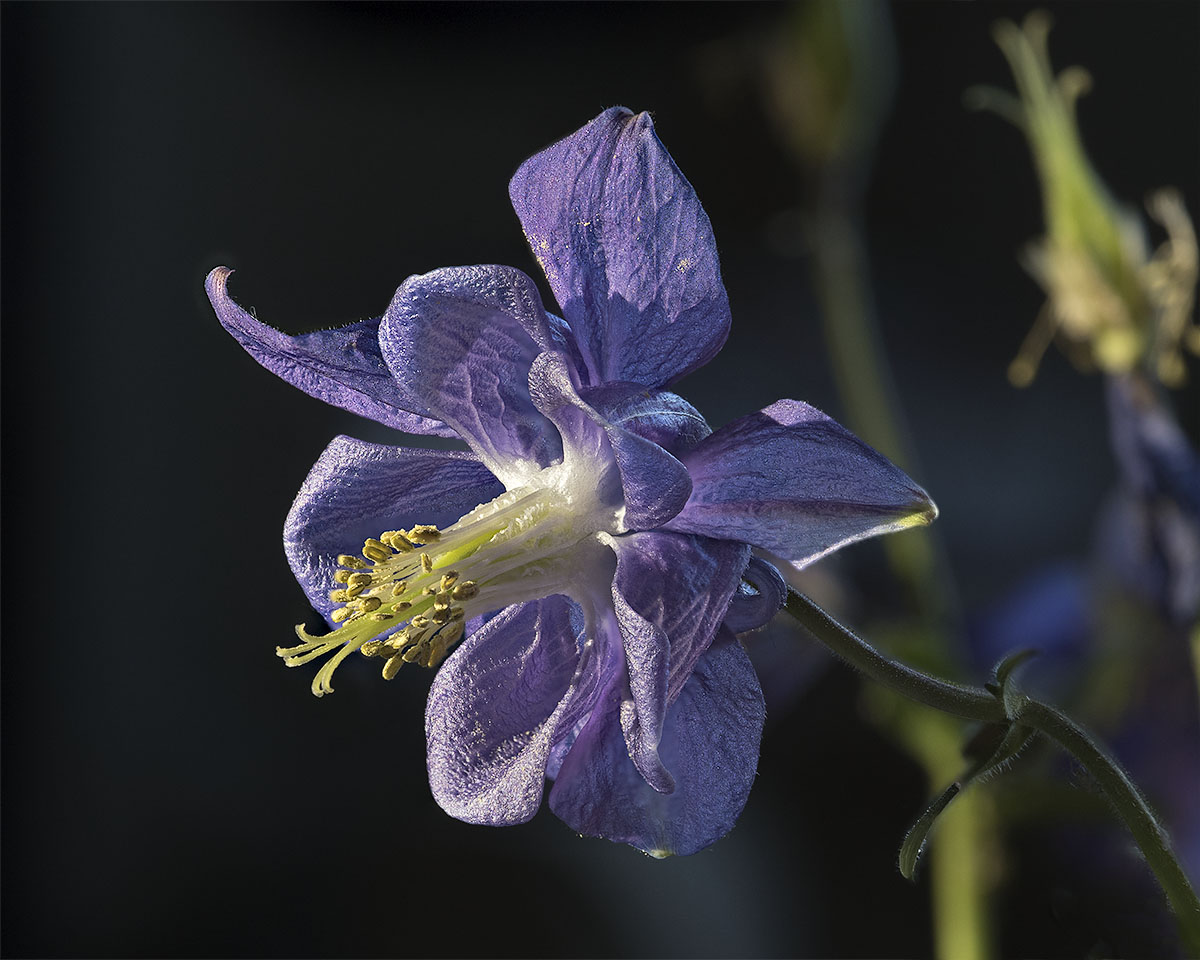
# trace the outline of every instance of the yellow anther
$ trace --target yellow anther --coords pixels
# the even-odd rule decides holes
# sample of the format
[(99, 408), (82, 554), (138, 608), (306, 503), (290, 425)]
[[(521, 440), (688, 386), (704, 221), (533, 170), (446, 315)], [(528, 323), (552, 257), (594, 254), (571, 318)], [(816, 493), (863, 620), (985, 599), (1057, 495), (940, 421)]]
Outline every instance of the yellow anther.
[(451, 595), (447, 592), (443, 591), (437, 593), (435, 597), (434, 609), (448, 609), (451, 605)]
[(430, 624), (430, 619), (423, 615), (417, 615), (412, 618), (410, 622), (412, 628), (418, 631), (426, 629)]
[(370, 614), (369, 618), (373, 621), (386, 621), (392, 619), (392, 614), (388, 613), (377, 612)]
[(407, 537), (411, 540), (418, 541), (422, 543), (426, 543), (433, 540), (437, 540), (441, 534), (440, 530), (436, 526), (430, 525), (417, 525), (407, 532)]
[(471, 599), (478, 595), (479, 589), (477, 585), (474, 581), (467, 580), (455, 586), (451, 592), (453, 599), (457, 601), (463, 601)]
[(385, 680), (390, 680), (394, 679), (404, 665), (405, 661), (402, 654), (398, 653), (390, 657), (383, 666), (382, 675)]
[(347, 582), (349, 587), (365, 587), (371, 584), (373, 579), (371, 575), (367, 573), (354, 573), (349, 575)]
[(328, 596), (331, 601), (337, 603), (344, 603), (351, 599), (346, 590), (342, 589), (336, 589), (329, 592)]
[(441, 591), (449, 591), (455, 584), (459, 577), (458, 571), (451, 570), (444, 574), (441, 579), (439, 587)]
[(352, 599), (357, 597), (364, 591), (364, 584), (354, 584), (347, 588), (345, 592), (348, 598)]
[(414, 548), (414, 544), (406, 537), (402, 531), (389, 531), (382, 534), (379, 539), (397, 551), (402, 553), (411, 552)]
[(362, 570), (367, 568), (368, 564), (362, 559), (356, 556), (343, 554), (337, 557), (337, 562), (339, 566), (357, 570)]
[(427, 574), (432, 572), (433, 568), (433, 563), (432, 559), (428, 553), (421, 553), (420, 560), (423, 572)]
[(354, 611), (347, 607), (341, 607), (332, 611), (331, 618), (334, 622), (341, 622), (346, 620), (354, 614)]
[[(448, 645), (452, 645), (460, 640), (463, 636), (465, 632), (465, 625), (459, 621), (455, 623), (442, 633)], [(456, 622), (461, 620), (461, 617), (455, 617)], [(462, 610), (457, 610), (456, 613), (461, 614)]]
[(422, 595), (427, 596), (432, 596), (438, 592), (438, 587), (434, 585), (430, 585), (422, 588)]
[(391, 608), (393, 612), (399, 613), (411, 608), (412, 604), (406, 601), (402, 601), (392, 604)]
[(340, 569), (335, 572), (333, 578), (335, 582), (344, 584), (348, 583), (351, 574), (350, 570)]
[(378, 597), (370, 596), (360, 598), (358, 604), (363, 611), (369, 613), (378, 609), (383, 604)]
[(411, 641), (406, 628), (394, 634), (384, 642), (385, 646), (394, 651), (398, 651), (404, 649)]
[(449, 622), (451, 616), (449, 608), (443, 608), (439, 609), (435, 609), (431, 618), (434, 623), (441, 625)]
[(449, 651), (461, 638), (463, 634), (463, 628), (461, 624), (454, 624), (442, 632), (432, 643), (424, 665), (431, 668), (437, 667), (444, 659)]
[(378, 656), (384, 648), (384, 642), (380, 640), (372, 640), (363, 644), (359, 652), (364, 656), (368, 658)]
[(408, 663), (414, 662), (422, 655), (422, 651), (428, 648), (423, 644), (416, 644), (407, 648), (401, 653), (397, 655), (403, 662)]
[(371, 539), (364, 543), (363, 552), (363, 556), (372, 561), (378, 563), (382, 562), (387, 559), (392, 555), (393, 551), (388, 547), (377, 540)]
[(391, 589), (392, 596), (397, 597), (401, 596), (405, 591), (407, 587), (407, 583), (402, 581), (395, 584)]

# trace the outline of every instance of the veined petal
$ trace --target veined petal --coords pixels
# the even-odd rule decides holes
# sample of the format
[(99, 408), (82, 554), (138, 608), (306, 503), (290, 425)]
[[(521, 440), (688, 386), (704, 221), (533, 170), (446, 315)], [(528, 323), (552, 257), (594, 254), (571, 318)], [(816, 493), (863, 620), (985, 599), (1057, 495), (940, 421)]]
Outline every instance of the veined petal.
[(579, 396), (609, 422), (653, 442), (678, 458), (712, 433), (711, 429), (700, 413), (686, 400), (671, 392), (646, 388), (637, 384), (618, 382), (580, 388)]
[(824, 414), (803, 402), (782, 400), (760, 412), (739, 419), (723, 427), (683, 456), (693, 483), (692, 495), (680, 514), (665, 525), (668, 529), (751, 543), (802, 566), (842, 546), (864, 538), (931, 522), (938, 512), (926, 493), (887, 459)]
[(487, 466), (511, 488), (520, 484), (533, 473), (562, 456), (557, 432), (534, 406), (529, 395), (529, 368), (542, 349), (553, 348), (557, 342), (533, 282), (517, 269), (499, 266), (474, 266), (442, 269), (407, 279), (397, 291), (380, 326), (381, 352), (401, 388), (419, 397), (426, 406), (458, 432)]
[(656, 857), (693, 854), (727, 834), (742, 811), (754, 779), (765, 712), (758, 680), (747, 656), (733, 636), (724, 630), (700, 659), (679, 696), (668, 711), (659, 752), (674, 775), (675, 789), (670, 795), (657, 792), (646, 783), (629, 758), (617, 716), (619, 695), (614, 685), (598, 705), (564, 760), (549, 798), (552, 811), (576, 831), (634, 845)]
[(312, 605), (327, 617), (336, 605), (328, 599), (328, 591), (335, 586), (336, 555), (357, 552), (366, 538), (389, 529), (406, 529), (419, 524), (448, 526), (479, 504), (498, 496), (505, 488), (473, 454), (453, 451), (416, 450), (369, 443), (340, 435), (331, 442), (311, 470), (288, 515), (284, 532), (285, 551), (294, 573)]
[(678, 696), (699, 657), (709, 647), (749, 558), (749, 548), (743, 544), (667, 533), (645, 532), (616, 539), (617, 565), (612, 591), (614, 610), (620, 630), (631, 699), (620, 704), (619, 717), (629, 754), (639, 772), (656, 791), (668, 793), (675, 789), (671, 773), (664, 766), (658, 751), (668, 704)]
[[(619, 597), (631, 610), (663, 632), (669, 645), (669, 671), (664, 686), (668, 703), (676, 699), (697, 660), (707, 648), (722, 621), (749, 561), (750, 549), (743, 543), (655, 531), (614, 538), (618, 562), (613, 583), (613, 598)], [(626, 658), (631, 665), (631, 679), (635, 670), (627, 641)]]
[(536, 258), (540, 263), (580, 347), (587, 370), (580, 372), (588, 384), (625, 380), (653, 387), (667, 385), (709, 361), (726, 341), (730, 320), (711, 224), (694, 191), (657, 138), (650, 115), (618, 107), (607, 110), (582, 129), (524, 162), (510, 183), (510, 197)]
[(259, 364), (311, 396), (348, 411), (408, 433), (455, 437), (454, 430), (439, 420), (426, 415), (430, 412), (399, 388), (380, 353), (378, 338), (379, 318), (292, 337), (256, 320), (228, 296), (227, 281), (232, 269), (217, 266), (206, 279), (206, 291), (221, 324)]
[(430, 691), (426, 714), (429, 780), (435, 800), (450, 815), (472, 824), (509, 825), (528, 821), (540, 807), (548, 757), (559, 718), (575, 691), (574, 683), (579, 657), (567, 599), (561, 595), (507, 608), (461, 645), (438, 671)]
[[(550, 419), (561, 433), (566, 461), (595, 464), (596, 488), (603, 491), (618, 479), (625, 505), (624, 524), (628, 530), (653, 529), (674, 516), (687, 500), (692, 486), (687, 471), (681, 462), (657, 444), (607, 420), (581, 398), (567, 362), (560, 353), (547, 352), (537, 358), (530, 373), (530, 388), (536, 407)], [(607, 465), (616, 465), (619, 478), (605, 477), (603, 471)]]
[(736, 634), (759, 629), (772, 619), (785, 603), (787, 596), (787, 586), (777, 568), (761, 558), (752, 556), (746, 569), (742, 575), (743, 582), (734, 594), (724, 618), (724, 625)]
[(630, 698), (621, 700), (618, 712), (620, 726), (630, 758), (646, 783), (661, 794), (674, 791), (674, 780), (661, 761), (658, 750), (667, 708), (667, 687), (670, 644), (663, 630), (639, 615), (624, 598), (614, 583), (613, 604), (625, 655), (625, 670)]

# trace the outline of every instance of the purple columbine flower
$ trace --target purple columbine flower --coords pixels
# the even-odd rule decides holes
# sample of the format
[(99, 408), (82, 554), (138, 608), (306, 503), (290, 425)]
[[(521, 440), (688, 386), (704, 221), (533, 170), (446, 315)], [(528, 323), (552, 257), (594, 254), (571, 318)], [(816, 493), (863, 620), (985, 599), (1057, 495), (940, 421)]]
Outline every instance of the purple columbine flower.
[(523, 164), (510, 184), (511, 200), (562, 311), (562, 319), (545, 311), (535, 284), (520, 270), (501, 266), (450, 267), (405, 280), (382, 318), (292, 338), (261, 324), (228, 297), (226, 267), (210, 273), (207, 292), (222, 323), (262, 365), (319, 399), (407, 432), (462, 437), (471, 453), (405, 449), (338, 436), (322, 454), (293, 505), (283, 535), (288, 559), (306, 595), (335, 629), (278, 652), (291, 667), (332, 653), (313, 681), (314, 694), (330, 692), (332, 671), (354, 650), (382, 658), (387, 679), (409, 662), (435, 667), (454, 649), (433, 680), (426, 712), (429, 782), (439, 805), (459, 820), (495, 826), (525, 822), (539, 809), (546, 777), (554, 779), (549, 806), (577, 832), (626, 842), (656, 856), (694, 853), (727, 833), (745, 804), (755, 773), (764, 714), (759, 682), (734, 633), (760, 624), (780, 607), (779, 576), (750, 555), (752, 545), (798, 566), (863, 537), (929, 522), (937, 512), (926, 494), (891, 463), (813, 407), (787, 399), (712, 432), (698, 411), (666, 387), (714, 357), (728, 336), (729, 311), (710, 223), (693, 190), (656, 137), (650, 116), (615, 107)]

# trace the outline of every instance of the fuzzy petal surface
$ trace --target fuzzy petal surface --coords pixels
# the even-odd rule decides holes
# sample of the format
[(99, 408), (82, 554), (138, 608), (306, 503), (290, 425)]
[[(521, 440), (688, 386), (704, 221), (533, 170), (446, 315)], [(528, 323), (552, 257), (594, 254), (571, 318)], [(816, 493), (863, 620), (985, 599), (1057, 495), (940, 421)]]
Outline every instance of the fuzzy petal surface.
[(474, 266), (442, 269), (407, 279), (398, 290), (380, 325), (381, 352), (402, 390), (419, 397), (429, 410), (453, 427), (495, 474), (511, 486), (519, 485), (534, 472), (562, 456), (557, 431), (534, 406), (528, 393), (531, 362), (556, 339), (533, 282), (518, 269), (499, 266)]
[(291, 337), (257, 320), (230, 298), (226, 285), (232, 270), (221, 266), (210, 272), (206, 282), (206, 292), (222, 325), (257, 362), (284, 380), (317, 399), (404, 432), (454, 437), (454, 430), (434, 417), (419, 403), (399, 389), (381, 354), (378, 341), (379, 319), (366, 320), (338, 328)]
[(365, 539), (390, 529), (406, 529), (418, 524), (450, 525), (477, 505), (503, 493), (503, 486), (472, 453), (412, 449), (369, 443), (341, 435), (331, 442), (311, 470), (290, 511), (284, 528), (284, 546), (291, 568), (312, 605), (327, 617), (336, 605), (328, 599), (339, 554), (357, 554)]
[(712, 641), (748, 560), (749, 548), (743, 544), (675, 534), (647, 532), (617, 539), (617, 567), (612, 590), (614, 610), (622, 638), (630, 697), (620, 704), (619, 717), (629, 754), (640, 773), (655, 790), (669, 794), (674, 788), (673, 778), (664, 766), (658, 752), (668, 705), (678, 696), (696, 662)]
[(616, 540), (617, 567), (613, 582), (614, 598), (619, 597), (630, 609), (663, 632), (669, 645), (669, 671), (665, 686), (668, 704), (677, 697), (697, 660), (708, 647), (728, 609), (749, 560), (750, 548), (742, 543), (658, 531), (634, 533)]
[(615, 684), (601, 700), (563, 762), (549, 799), (553, 812), (579, 833), (628, 843), (656, 857), (693, 854), (727, 834), (742, 811), (754, 779), (765, 712), (758, 680), (744, 650), (724, 629), (696, 666), (676, 701), (668, 709), (659, 753), (674, 776), (675, 788), (669, 795), (653, 790), (630, 761), (618, 718), (620, 694)]
[(428, 699), (426, 717), (429, 780), (436, 801), (450, 815), (472, 824), (510, 825), (529, 821), (541, 804), (547, 761), (559, 718), (573, 694), (579, 653), (567, 598), (556, 596), (508, 607), (465, 641), (436, 674)]
[(625, 505), (624, 524), (630, 530), (651, 529), (659, 526), (682, 508), (691, 491), (691, 481), (683, 464), (659, 445), (607, 420), (595, 409), (581, 399), (569, 365), (561, 354), (548, 352), (538, 357), (530, 374), (530, 387), (534, 403), (555, 424), (563, 439), (564, 452), (568, 460), (593, 464), (601, 496), (608, 498), (622, 497)]
[(578, 343), (586, 369), (579, 371), (587, 384), (628, 381), (651, 387), (666, 386), (715, 357), (728, 335), (730, 316), (711, 225), (694, 191), (658, 139), (650, 115), (616, 107), (605, 111), (582, 129), (524, 162), (510, 182), (510, 197), (533, 252), (542, 267)]
[(660, 793), (671, 793), (675, 788), (673, 777), (666, 769), (658, 753), (667, 709), (667, 685), (670, 650), (669, 640), (662, 629), (638, 614), (614, 586), (613, 595), (614, 615), (618, 624), (625, 661), (628, 697), (623, 697), (618, 709), (618, 717), (628, 754), (638, 772), (648, 785)]
[(800, 401), (782, 400), (760, 412), (732, 421), (682, 456), (693, 482), (692, 495), (680, 514), (666, 524), (667, 529), (747, 542), (775, 553), (801, 567), (838, 548), (864, 538), (931, 522), (938, 512), (927, 494), (895, 465), (823, 413)]

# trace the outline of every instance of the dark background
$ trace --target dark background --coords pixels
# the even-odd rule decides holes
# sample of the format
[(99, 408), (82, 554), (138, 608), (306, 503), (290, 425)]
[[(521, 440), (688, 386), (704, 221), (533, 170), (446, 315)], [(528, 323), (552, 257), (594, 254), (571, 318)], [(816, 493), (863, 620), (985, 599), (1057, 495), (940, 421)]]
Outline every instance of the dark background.
[[(735, 322), (726, 351), (679, 387), (716, 425), (787, 395), (841, 413), (826, 364), (806, 260), (777, 239), (806, 187), (767, 120), (754, 66), (786, 11), (774, 5), (381, 5), (6, 4), (2, 7), (4, 532), (3, 683), (3, 949), (6, 955), (763, 955), (926, 956), (928, 884), (907, 885), (894, 865), (899, 839), (929, 793), (921, 774), (858, 717), (856, 678), (832, 666), (794, 706), (771, 710), (756, 788), (733, 834), (702, 855), (659, 863), (608, 841), (578, 839), (545, 809), (530, 825), (500, 830), (461, 825), (435, 807), (423, 775), (423, 700), (430, 676), (416, 669), (385, 685), (368, 662), (341, 668), (335, 697), (310, 697), (311, 668), (286, 671), (272, 653), (307, 611), (281, 554), (281, 522), (312, 461), (338, 431), (381, 441), (388, 431), (305, 397), (259, 369), (220, 329), (201, 290), (206, 271), (220, 263), (239, 269), (230, 290), (264, 320), (294, 333), (379, 314), (404, 276), (446, 265), (496, 261), (536, 270), (507, 201), (506, 182), (521, 160), (616, 103), (653, 111), (660, 135), (705, 203), (718, 239)], [(1041, 232), (1038, 192), (1023, 139), (999, 119), (964, 111), (961, 90), (977, 81), (1012, 86), (987, 27), (996, 16), (1023, 17), (1026, 4), (928, 4), (892, 7), (899, 70), (868, 197), (867, 228), (883, 335), (924, 465), (918, 479), (934, 495), (965, 608), (985, 609), (1037, 567), (1088, 552), (1094, 515), (1113, 482), (1099, 379), (1080, 376), (1053, 350), (1031, 390), (1012, 390), (1003, 374), (1043, 297), (1014, 260), (1019, 245)], [(1084, 138), (1113, 194), (1134, 202), (1164, 183), (1200, 198), (1200, 5), (1138, 2), (1056, 6), (1055, 65), (1087, 64), (1097, 82), (1080, 109)], [(1082, 955), (1090, 942), (1014, 893), (1001, 901), (1008, 954)], [(877, 562), (868, 545), (847, 551), (840, 568), (869, 606)], [(1196, 388), (1176, 396), (1179, 416), (1196, 437)]]

